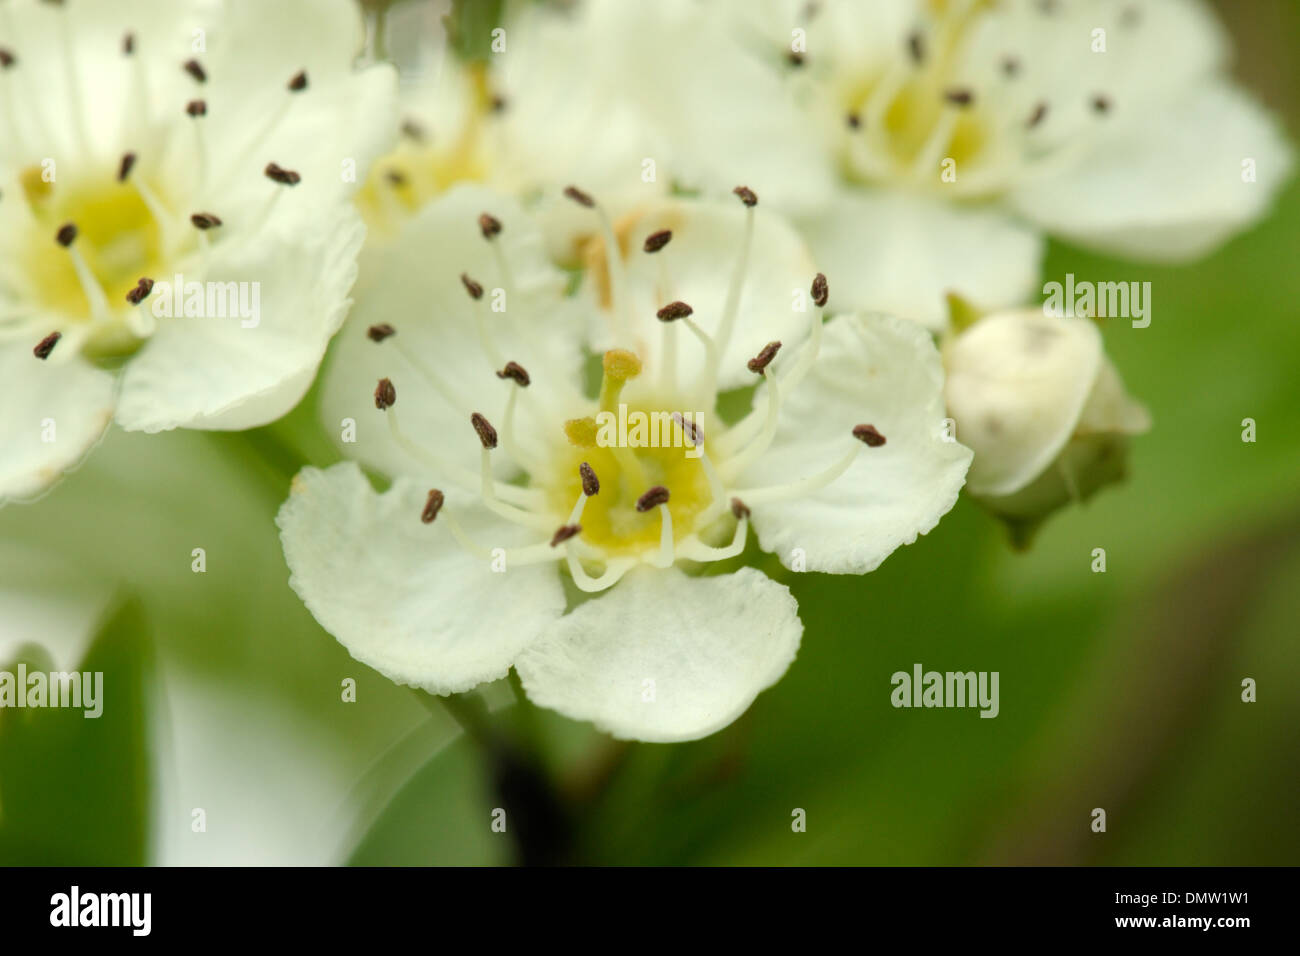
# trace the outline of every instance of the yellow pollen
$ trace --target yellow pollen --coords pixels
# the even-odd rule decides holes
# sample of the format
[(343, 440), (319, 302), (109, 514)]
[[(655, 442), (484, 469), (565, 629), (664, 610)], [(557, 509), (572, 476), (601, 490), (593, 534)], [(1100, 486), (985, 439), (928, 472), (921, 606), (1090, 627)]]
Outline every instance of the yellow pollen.
[(578, 448), (590, 448), (595, 447), (598, 427), (594, 418), (589, 417), (566, 420), (564, 427), (565, 434), (570, 444)]

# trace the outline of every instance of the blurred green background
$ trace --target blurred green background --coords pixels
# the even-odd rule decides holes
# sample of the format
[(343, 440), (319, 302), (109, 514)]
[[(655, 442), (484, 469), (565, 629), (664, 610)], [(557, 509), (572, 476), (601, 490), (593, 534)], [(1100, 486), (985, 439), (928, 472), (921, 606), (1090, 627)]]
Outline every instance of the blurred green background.
[[(318, 465), (336, 457), (317, 432), (310, 398), (284, 422), (250, 435), (111, 435), (88, 463), (36, 506), (0, 510), (0, 593), (10, 610), (0, 626), (0, 649), (23, 643), (22, 660), (105, 670), (109, 698), (98, 722), (67, 713), (0, 711), (0, 863), (301, 862), (480, 864), (539, 858), (599, 863), (814, 864), (1294, 864), (1300, 857), (1295, 797), (1300, 790), (1300, 195), (1293, 180), (1267, 220), (1205, 261), (1178, 268), (1135, 265), (1052, 244), (1043, 275), (1153, 283), (1151, 327), (1104, 326), (1107, 347), (1133, 394), (1151, 408), (1156, 427), (1134, 443), (1129, 481), (1051, 519), (1027, 554), (1012, 553), (998, 524), (964, 498), (936, 529), (865, 578), (789, 574), (767, 564), (796, 594), (807, 629), (796, 664), (732, 727), (699, 743), (624, 745), (551, 713), (513, 704), (506, 684), (489, 690), (490, 724), (543, 755), (540, 769), (459, 732), (451, 718), (351, 660), (292, 595), (272, 520), (293, 468), (275, 443), (288, 438)], [(1300, 7), (1287, 0), (1219, 4), (1237, 43), (1241, 78), (1297, 133), (1300, 129)], [(890, 675), (918, 663), (939, 670), (1000, 670), (1001, 715), (988, 721), (970, 709), (897, 710), (889, 705)], [(492, 833), (490, 812), (509, 802), (512, 832)], [(1107, 833), (1090, 831), (1092, 808), (1107, 809)], [(1095, 547), (1107, 549), (1107, 573), (1090, 572)], [(1258, 682), (1258, 702), (1241, 702), (1242, 679)], [(1241, 442), (1242, 418), (1257, 421), (1258, 441)], [(793, 809), (807, 811), (807, 833), (791, 832)], [(190, 570), (194, 547), (206, 549), (206, 573)], [(357, 680), (357, 702), (341, 700), (344, 679)]]

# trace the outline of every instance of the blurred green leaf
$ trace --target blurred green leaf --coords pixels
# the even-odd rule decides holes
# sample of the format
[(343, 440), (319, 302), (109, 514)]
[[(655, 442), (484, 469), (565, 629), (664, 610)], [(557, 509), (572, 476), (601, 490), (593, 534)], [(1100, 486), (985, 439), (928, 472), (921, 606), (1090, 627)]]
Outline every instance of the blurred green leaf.
[[(146, 862), (151, 788), (148, 734), (153, 667), (143, 612), (138, 601), (130, 598), (108, 617), (77, 670), (101, 674), (102, 714), (89, 719), (82, 708), (0, 709), (0, 865), (138, 865)], [(29, 652), (22, 655), (29, 668), (52, 669), (46, 656)], [(16, 671), (18, 660), (6, 670)]]

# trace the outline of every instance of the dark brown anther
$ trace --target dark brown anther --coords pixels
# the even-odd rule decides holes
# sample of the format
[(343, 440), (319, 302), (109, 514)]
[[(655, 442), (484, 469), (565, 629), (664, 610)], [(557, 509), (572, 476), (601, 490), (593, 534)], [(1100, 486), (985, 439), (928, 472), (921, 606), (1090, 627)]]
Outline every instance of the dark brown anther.
[(187, 103), (185, 111), (190, 117), (195, 118), (206, 116), (207, 112), (207, 105), (205, 100), (197, 99)]
[(385, 179), (392, 185), (396, 187), (401, 187), (406, 185), (408, 181), (407, 176), (402, 171), (395, 169), (391, 169), (385, 173)]
[(861, 424), (854, 427), (852, 431), (853, 436), (870, 447), (880, 447), (886, 443), (886, 438), (873, 425), (867, 424)]
[(582, 462), (579, 468), (583, 493), (588, 497), (592, 497), (599, 493), (600, 487), (599, 481), (593, 469), (587, 462)]
[(291, 92), (296, 93), (305, 90), (308, 86), (308, 77), (306, 71), (301, 71), (293, 76), (287, 85), (287, 89)]
[(79, 231), (74, 223), (66, 223), (57, 230), (56, 237), (58, 244), (64, 247), (70, 247), (76, 239)]
[(497, 377), (501, 379), (509, 379), (513, 381), (521, 387), (528, 387), (530, 383), (530, 376), (524, 367), (514, 361), (508, 361), (503, 369), (496, 372)]
[(119, 182), (125, 182), (136, 164), (137, 158), (136, 154), (132, 152), (128, 152), (122, 156), (119, 167), (118, 176), (117, 178)]
[(654, 232), (645, 239), (643, 248), (646, 253), (654, 253), (659, 251), (667, 245), (672, 237), (672, 231), (665, 229)]
[(126, 300), (133, 305), (139, 305), (152, 292), (154, 285), (154, 281), (147, 277), (143, 277), (138, 280), (137, 285), (127, 293)]
[(829, 292), (827, 279), (824, 274), (818, 272), (813, 281), (811, 287), (811, 293), (814, 303), (819, 307), (823, 307), (827, 304)]
[(134, 55), (135, 49), (135, 37), (134, 33), (128, 32), (123, 36), (122, 45), (122, 51), (125, 56), (130, 56)]
[(670, 322), (693, 315), (693, 308), (686, 303), (679, 301), (674, 301), (658, 310), (656, 314), (658, 319), (665, 322)]
[(491, 450), (496, 448), (498, 444), (498, 435), (495, 429), (482, 414), (476, 412), (471, 415), (471, 423), (477, 434), (484, 449)]
[(421, 521), (426, 524), (430, 524), (434, 522), (443, 506), (445, 501), (445, 494), (440, 490), (435, 488), (430, 490), (425, 504), (421, 514)]
[(581, 525), (563, 525), (554, 534), (550, 542), (550, 547), (556, 547), (581, 533)]
[(730, 503), (731, 511), (734, 517), (738, 520), (746, 519), (750, 517), (751, 512), (748, 506), (739, 498), (733, 497)]
[(570, 185), (563, 190), (563, 195), (567, 198), (587, 208), (592, 208), (596, 205), (594, 199), (588, 194), (578, 189), (577, 187)]
[(389, 378), (382, 378), (379, 381), (374, 393), (375, 404), (378, 409), (382, 411), (394, 405), (396, 400), (396, 394), (395, 387)]
[(0, 47), (0, 69), (8, 69), (14, 66), (17, 61), (16, 56), (8, 49)]
[(738, 196), (746, 207), (753, 207), (757, 205), (758, 201), (757, 195), (747, 186), (738, 186), (733, 189), (733, 193)]
[(769, 364), (773, 361), (782, 345), (781, 341), (773, 341), (764, 346), (757, 356), (747, 362), (747, 367), (750, 371), (765, 376), (765, 371)]
[(974, 102), (974, 94), (970, 89), (964, 88), (946, 90), (944, 96), (945, 100), (954, 105), (962, 107), (968, 107)]
[(264, 173), (266, 177), (280, 184), (291, 186), (297, 185), (301, 181), (301, 177), (298, 172), (286, 169), (271, 161), (265, 168)]
[(183, 69), (196, 81), (200, 83), (206, 83), (207, 76), (205, 70), (197, 60), (192, 59), (183, 63)]
[(914, 63), (919, 65), (924, 62), (926, 52), (925, 47), (924, 36), (918, 31), (910, 34), (908, 38), (908, 48), (910, 56)]
[(787, 62), (794, 67), (802, 67), (805, 62), (805, 58), (804, 54), (792, 50), (786, 54)]
[(1025, 124), (1027, 129), (1033, 129), (1039, 126), (1043, 122), (1047, 115), (1049, 108), (1047, 102), (1039, 102)]
[(372, 341), (378, 343), (396, 334), (396, 330), (391, 324), (385, 323), (369, 326), (367, 333), (368, 338)]
[(490, 240), (501, 233), (503, 228), (502, 223), (496, 218), (485, 212), (478, 217), (478, 224), (483, 237)]
[(1092, 106), (1095, 112), (1099, 114), (1106, 114), (1111, 108), (1112, 104), (1110, 99), (1106, 96), (1102, 94), (1098, 94), (1092, 98)]
[(679, 412), (673, 412), (671, 418), (682, 430), (691, 447), (700, 447), (704, 442), (704, 432), (702, 426), (695, 422), (688, 419)]
[(408, 138), (416, 142), (424, 142), (427, 137), (427, 134), (422, 124), (415, 120), (408, 118), (402, 122), (400, 129), (402, 134)]
[(860, 115), (856, 112), (851, 112), (846, 115), (846, 124), (850, 129), (855, 130), (859, 129), (861, 126), (861, 120)]
[(1017, 57), (1009, 55), (1004, 57), (1001, 63), (1002, 71), (1007, 78), (1014, 78), (1019, 74), (1021, 66), (1020, 61)]
[(642, 495), (636, 503), (636, 510), (643, 513), (668, 502), (670, 497), (668, 489), (662, 486), (654, 486)]
[(56, 331), (51, 333), (44, 338), (34, 347), (33, 352), (36, 358), (43, 360), (47, 359), (62, 336), (61, 332)]
[(465, 273), (461, 273), (460, 278), (461, 282), (472, 299), (477, 300), (483, 296), (484, 290), (482, 285), (470, 277)]
[(193, 225), (197, 228), (205, 231), (223, 225), (222, 221), (217, 215), (210, 213), (194, 213), (190, 218)]
[(504, 112), (508, 105), (508, 101), (503, 95), (497, 94), (493, 94), (489, 102), (490, 111), (498, 114)]

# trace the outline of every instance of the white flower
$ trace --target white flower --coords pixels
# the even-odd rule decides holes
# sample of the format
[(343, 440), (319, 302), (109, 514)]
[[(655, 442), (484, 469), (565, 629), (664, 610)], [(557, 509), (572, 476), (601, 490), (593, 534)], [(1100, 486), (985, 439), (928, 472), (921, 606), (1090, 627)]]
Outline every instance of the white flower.
[[(1035, 293), (1044, 233), (1126, 256), (1163, 261), (1198, 257), (1261, 216), (1291, 168), (1291, 151), (1267, 113), (1228, 78), (1225, 33), (1199, 0), (774, 0), (734, 0), (718, 4), (590, 4), (521, 38), (531, 55), (508, 54), (507, 94), (518, 84), (533, 122), (530, 161), (552, 138), (589, 149), (607, 169), (632, 170), (643, 156), (657, 158), (687, 185), (710, 182), (717, 170), (747, 178), (772, 203), (796, 216), (822, 268), (837, 278), (837, 299), (848, 307), (882, 309), (942, 328), (945, 292), (954, 289), (986, 309), (1022, 303)], [(665, 6), (677, 44), (648, 22)], [(809, 207), (833, 176), (839, 183), (827, 203)], [(551, 113), (543, 109), (557, 84), (567, 93)]]
[(1046, 316), (1041, 311), (1027, 310), (992, 314), (977, 321), (943, 346), (947, 404), (959, 438), (975, 452), (967, 483), (968, 493), (1010, 524), (1015, 540), (1023, 544), (1042, 519), (1069, 501), (1085, 500), (1101, 487), (1124, 477), (1128, 437), (1149, 430), (1151, 422), (1146, 409), (1129, 397), (1111, 361), (1104, 354), (1101, 336), (1091, 319)]
[(376, 152), (387, 148), (393, 123), (394, 76), (389, 67), (352, 71), (363, 37), (359, 9), (348, 0), (177, 2), (150, 0), (108, 4), (11, 0), (0, 6), (0, 396), (0, 501), (36, 495), (81, 459), (111, 420), (130, 430), (156, 431), (178, 427), (234, 429), (264, 424), (288, 411), (308, 388), (330, 336), (343, 320), (364, 230), (349, 199)]
[[(933, 526), (955, 501), (971, 456), (966, 447), (944, 440), (941, 360), (926, 331), (904, 320), (841, 314), (823, 326), (824, 278), (807, 293), (814, 266), (791, 228), (759, 212), (748, 189), (726, 203), (662, 200), (615, 232), (603, 209), (576, 189), (568, 194), (597, 223), (613, 267), (593, 270), (579, 296), (563, 297), (564, 276), (548, 265), (542, 236), (514, 201), (479, 187), (461, 185), (413, 219), (358, 303), (325, 376), (322, 415), (348, 454), (394, 478), (390, 489), (377, 495), (355, 462), (301, 472), (278, 518), (293, 586), (319, 621), (358, 658), (398, 682), (446, 695), (504, 676), (514, 665), (531, 700), (624, 737), (663, 742), (701, 737), (727, 725), (786, 670), (803, 631), (789, 590), (750, 567), (714, 576), (697, 572), (743, 553), (751, 524), (761, 545), (793, 569), (862, 574)], [(757, 384), (750, 412), (731, 422), (717, 416), (719, 388)], [(583, 344), (590, 338), (604, 345), (598, 390), (582, 388)], [(611, 436), (620, 409), (628, 422), (655, 420), (659, 445), (630, 424), (626, 443)]]

